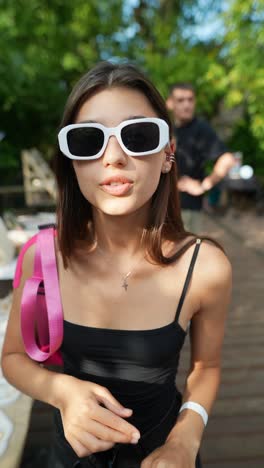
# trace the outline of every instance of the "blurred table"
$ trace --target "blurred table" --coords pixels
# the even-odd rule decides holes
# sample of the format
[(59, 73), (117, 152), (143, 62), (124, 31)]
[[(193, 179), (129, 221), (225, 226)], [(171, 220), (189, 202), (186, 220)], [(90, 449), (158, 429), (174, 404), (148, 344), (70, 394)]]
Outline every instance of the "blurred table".
[(225, 189), (232, 192), (251, 193), (255, 193), (260, 189), (260, 185), (256, 176), (252, 176), (251, 178), (247, 179), (237, 178), (233, 178), (227, 177), (223, 179), (222, 186)]
[(249, 201), (256, 207), (261, 197), (262, 188), (260, 183), (257, 177), (253, 175), (250, 179), (235, 178), (225, 177), (221, 183), (221, 189), (223, 194), (222, 199), (222, 205), (229, 207), (235, 207), (241, 209), (247, 207)]

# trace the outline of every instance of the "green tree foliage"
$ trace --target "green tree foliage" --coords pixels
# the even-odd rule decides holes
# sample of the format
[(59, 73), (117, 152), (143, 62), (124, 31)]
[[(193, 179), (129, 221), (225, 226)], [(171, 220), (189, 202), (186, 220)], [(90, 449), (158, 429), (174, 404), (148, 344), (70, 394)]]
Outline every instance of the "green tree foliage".
[[(197, 22), (202, 20), (198, 16), (201, 0), (192, 1), (170, 0), (157, 1), (139, 0), (129, 20), (136, 32), (128, 44), (127, 55), (143, 66), (158, 86), (163, 95), (166, 96), (171, 85), (178, 81), (192, 81), (197, 89), (199, 107), (205, 113), (209, 115), (215, 111), (215, 102), (221, 93), (217, 86), (212, 87), (208, 92), (206, 80), (206, 76), (212, 64), (221, 61), (218, 56), (219, 48), (215, 41), (203, 42), (193, 37), (192, 31)], [(207, 7), (217, 11), (217, 4), (222, 3), (214, 0), (206, 0)]]
[[(262, 166), (264, 145), (264, 70), (262, 62), (264, 34), (264, 0), (231, 0), (225, 3), (218, 0), (120, 0), (29, 0), (0, 0), (0, 131), (5, 131), (6, 137), (0, 144), (0, 167), (18, 167), (21, 148), (36, 146), (42, 150), (47, 157), (51, 157), (56, 140), (56, 132), (66, 98), (72, 86), (81, 75), (99, 60), (108, 59), (117, 61), (128, 60), (139, 64), (154, 81), (165, 98), (171, 85), (176, 81), (191, 81), (197, 89), (199, 111), (210, 118), (217, 112), (219, 101), (225, 99), (226, 106), (233, 107), (243, 102), (245, 109), (245, 118), (236, 126), (231, 144), (235, 149), (243, 151), (258, 169)], [(203, 37), (197, 33), (197, 26), (211, 29), (211, 34)]]
[(121, 21), (122, 9), (122, 0), (77, 0), (73, 1), (55, 0), (4, 0), (0, 2), (0, 48), (1, 52), (0, 69), (0, 130), (6, 134), (0, 148), (0, 167), (18, 167), (21, 148), (37, 146), (47, 155), (52, 151), (52, 144), (54, 145), (56, 132), (66, 98), (72, 86), (79, 76), (96, 62), (107, 49), (106, 40), (108, 40), (109, 54), (113, 53), (116, 43), (113, 32), (117, 30)]
[[(238, 104), (244, 104), (246, 110), (244, 118), (239, 124), (236, 131), (239, 138), (243, 138), (242, 134), (248, 134), (251, 136), (245, 142), (245, 149), (251, 152), (248, 156), (261, 173), (264, 174), (264, 63), (263, 59), (264, 49), (264, 0), (234, 0), (228, 12), (225, 16), (227, 31), (225, 39), (225, 46), (226, 64), (228, 71), (226, 79), (227, 84), (226, 101), (230, 108)], [(252, 142), (255, 142), (255, 152), (252, 147)]]

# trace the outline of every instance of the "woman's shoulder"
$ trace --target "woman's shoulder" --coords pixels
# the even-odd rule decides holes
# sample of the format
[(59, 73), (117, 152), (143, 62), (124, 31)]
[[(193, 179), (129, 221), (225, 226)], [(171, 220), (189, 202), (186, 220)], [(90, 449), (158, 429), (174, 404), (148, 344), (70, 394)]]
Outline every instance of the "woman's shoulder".
[(199, 253), (197, 260), (197, 273), (199, 277), (199, 281), (206, 286), (212, 288), (227, 285), (231, 283), (232, 277), (232, 268), (231, 263), (226, 253), (216, 244), (212, 240), (206, 239), (202, 239), (201, 245)]
[(225, 279), (230, 279), (232, 269), (230, 261), (228, 257), (220, 245), (209, 238), (193, 236), (190, 235), (180, 241), (167, 243), (167, 252), (171, 256), (176, 256), (176, 261), (180, 258), (188, 264), (190, 264), (195, 250), (195, 246), (199, 243), (199, 249), (195, 264), (195, 276), (197, 276), (208, 283), (214, 282), (218, 282)]
[(165, 256), (170, 257), (183, 253), (192, 245), (196, 243), (196, 237), (191, 235), (189, 235), (181, 239), (173, 240), (168, 240), (164, 242), (163, 247), (163, 252)]

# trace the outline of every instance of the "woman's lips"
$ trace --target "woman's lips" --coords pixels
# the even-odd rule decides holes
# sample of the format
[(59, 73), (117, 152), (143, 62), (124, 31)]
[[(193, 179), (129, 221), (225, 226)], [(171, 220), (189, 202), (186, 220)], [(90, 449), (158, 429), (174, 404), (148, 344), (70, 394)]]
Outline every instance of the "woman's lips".
[(101, 185), (102, 189), (107, 193), (116, 196), (121, 196), (127, 194), (131, 188), (132, 188), (133, 184), (132, 182), (128, 182), (124, 183), (120, 182), (119, 183), (111, 184), (105, 184)]
[(131, 189), (133, 185), (133, 181), (123, 176), (113, 176), (104, 180), (100, 185), (105, 192), (114, 196), (122, 196), (128, 193), (130, 189)]

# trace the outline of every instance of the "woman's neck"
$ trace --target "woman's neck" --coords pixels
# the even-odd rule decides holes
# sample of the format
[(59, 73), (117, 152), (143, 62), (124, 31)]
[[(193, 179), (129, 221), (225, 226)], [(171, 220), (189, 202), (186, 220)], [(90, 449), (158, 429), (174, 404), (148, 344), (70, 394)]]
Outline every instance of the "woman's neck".
[(147, 221), (146, 214), (141, 209), (140, 213), (136, 212), (125, 216), (110, 216), (98, 211), (94, 211), (93, 217), (94, 223), (94, 230), (96, 241), (96, 247), (102, 252), (108, 255), (129, 257), (138, 256), (139, 252), (143, 253), (145, 250), (144, 244), (142, 238), (143, 231)]

